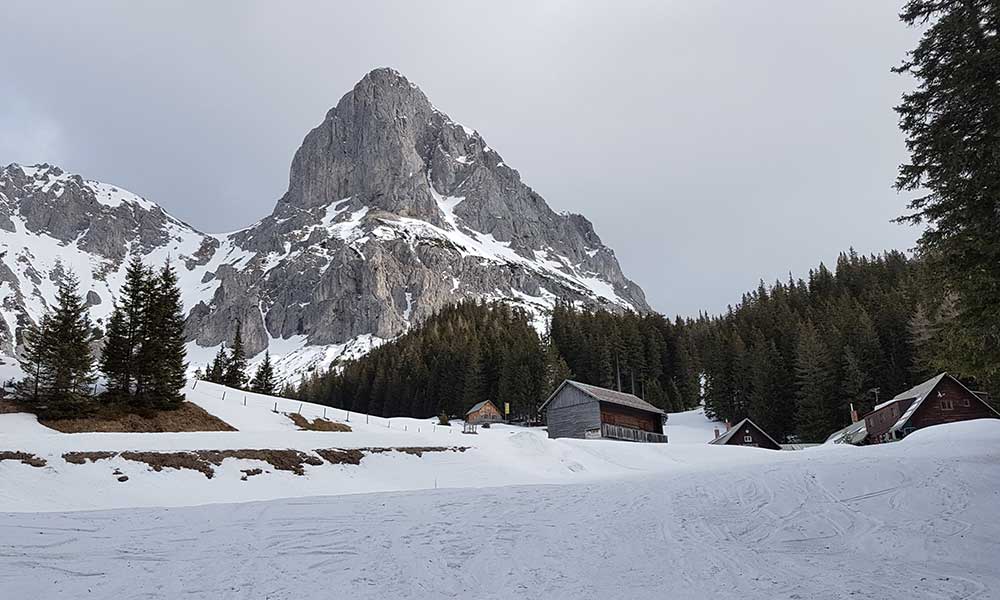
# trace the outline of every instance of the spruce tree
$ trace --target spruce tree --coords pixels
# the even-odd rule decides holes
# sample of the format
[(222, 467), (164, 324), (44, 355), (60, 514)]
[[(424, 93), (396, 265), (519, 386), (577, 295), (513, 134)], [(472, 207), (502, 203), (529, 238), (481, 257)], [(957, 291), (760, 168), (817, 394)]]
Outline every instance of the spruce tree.
[(149, 364), (143, 362), (140, 352), (147, 330), (146, 313), (148, 309), (151, 284), (151, 274), (138, 256), (134, 257), (127, 267), (125, 281), (110, 317), (99, 367), (106, 379), (109, 395), (114, 399), (130, 401), (142, 393), (142, 388), (148, 377)]
[(79, 292), (77, 279), (71, 273), (66, 275), (59, 287), (55, 307), (44, 323), (35, 342), (33, 352), (41, 364), (35, 369), (36, 377), (32, 387), (37, 386), (36, 405), (46, 417), (79, 417), (87, 408), (86, 404), (91, 397), (93, 384), (96, 379), (93, 356), (90, 348), (93, 332), (86, 305)]
[(228, 370), (229, 360), (229, 355), (224, 342), (217, 353), (213, 360), (209, 365), (205, 374), (205, 380), (214, 383), (223, 384), (225, 379), (225, 375)]
[(140, 350), (140, 364), (145, 365), (146, 384), (141, 402), (147, 407), (167, 409), (176, 408), (184, 401), (182, 391), (186, 381), (186, 356), (183, 308), (176, 273), (172, 266), (167, 262), (149, 287), (146, 315), (146, 335)]
[(253, 378), (250, 383), (250, 391), (261, 394), (268, 395), (275, 395), (277, 385), (272, 364), (270, 360), (269, 354), (266, 350), (264, 359), (257, 368)]
[(19, 400), (31, 406), (39, 405), (43, 389), (42, 382), (47, 376), (47, 370), (51, 365), (45, 353), (49, 348), (43, 343), (44, 339), (51, 337), (52, 322), (50, 313), (46, 312), (40, 319), (38, 324), (32, 323), (23, 330), (21, 352), (18, 358), (20, 367), (25, 376), (17, 383), (16, 392)]
[(832, 403), (834, 370), (828, 351), (814, 326), (807, 322), (800, 329), (796, 355), (795, 370), (799, 404), (797, 414), (797, 428), (799, 436), (805, 441), (823, 441), (827, 435), (836, 429), (833, 417)]
[(948, 359), (950, 369), (987, 380), (1000, 375), (1000, 213), (997, 209), (1000, 185), (1000, 4), (993, 0), (909, 0), (899, 17), (908, 25), (923, 27), (922, 39), (895, 71), (915, 77), (918, 88), (904, 95), (897, 109), (910, 157), (900, 168), (896, 185), (899, 190), (919, 191), (920, 195), (909, 203), (910, 212), (899, 220), (926, 224), (918, 244), (936, 279), (956, 294), (958, 313), (947, 334), (953, 341)]
[(237, 319), (235, 333), (231, 349), (223, 377), (223, 384), (229, 387), (238, 389), (242, 389), (246, 383), (246, 378), (247, 360), (243, 345), (241, 329), (241, 321)]

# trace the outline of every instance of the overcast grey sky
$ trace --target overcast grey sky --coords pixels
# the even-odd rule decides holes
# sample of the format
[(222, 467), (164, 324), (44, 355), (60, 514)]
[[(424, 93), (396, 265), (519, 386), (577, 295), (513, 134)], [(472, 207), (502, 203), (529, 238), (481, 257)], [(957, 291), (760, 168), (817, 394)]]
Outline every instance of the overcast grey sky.
[(82, 2), (6, 1), (0, 49), (0, 164), (46, 162), (138, 192), (203, 231), (235, 230), (267, 214), (286, 187), (289, 163), (304, 135), (371, 68), (391, 65), (419, 85), (439, 109), (476, 130), (555, 208), (585, 214), (656, 309), (671, 315), (721, 311), (759, 281), (798, 275), (852, 245), (861, 252), (911, 248), (918, 231), (889, 222), (907, 203), (890, 187), (905, 150), (892, 108), (909, 82), (889, 72), (918, 37), (895, 18), (900, 2), (885, 0), (766, 0), (446, 2)]

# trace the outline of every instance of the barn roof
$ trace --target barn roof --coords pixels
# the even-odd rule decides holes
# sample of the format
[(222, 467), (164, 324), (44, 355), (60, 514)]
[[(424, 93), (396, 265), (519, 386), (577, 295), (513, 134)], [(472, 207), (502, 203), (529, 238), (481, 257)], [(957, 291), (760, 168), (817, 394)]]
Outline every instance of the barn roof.
[(487, 404), (491, 403), (488, 399), (483, 401), (479, 402), (472, 406), (465, 414), (468, 415), (478, 411)]
[(873, 412), (879, 410), (896, 402), (909, 399), (921, 400), (929, 394), (933, 389), (948, 373), (942, 373), (934, 377), (898, 394), (891, 399), (878, 404), (873, 408)]
[(956, 383), (974, 399), (980, 402), (992, 411), (1000, 416), (998, 412), (978, 395), (971, 391), (957, 379), (947, 373), (943, 372), (935, 377), (897, 395), (891, 400), (876, 406), (875, 411), (901, 400), (914, 399), (907, 409), (890, 429), (890, 431), (896, 431), (902, 428), (943, 379), (948, 378)]
[(664, 411), (634, 395), (570, 380), (565, 380), (541, 406), (539, 410), (544, 410), (545, 406), (568, 384), (594, 399), (600, 401), (663, 415)]
[(709, 442), (711, 444), (717, 444), (724, 445), (744, 426), (748, 424), (752, 426), (764, 436), (778, 447), (780, 448), (781, 444), (776, 441), (760, 427), (756, 425), (753, 421), (748, 418), (745, 418), (717, 438)]

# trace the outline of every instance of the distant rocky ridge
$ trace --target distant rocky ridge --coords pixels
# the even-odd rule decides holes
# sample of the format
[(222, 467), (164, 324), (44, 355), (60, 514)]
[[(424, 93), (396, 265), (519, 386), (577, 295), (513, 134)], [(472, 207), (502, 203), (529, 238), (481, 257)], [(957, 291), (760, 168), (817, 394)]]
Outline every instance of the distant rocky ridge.
[(269, 216), (240, 231), (222, 235), (202, 234), (152, 203), (111, 185), (87, 180), (48, 165), (6, 166), (0, 175), (0, 355), (12, 356), (22, 328), (54, 300), (56, 282), (70, 268), (79, 276), (98, 323), (105, 321), (129, 258), (137, 253), (150, 262), (177, 261), (184, 293), (191, 366), (203, 364), (219, 345), (230, 338), (237, 318), (243, 323), (244, 341), (252, 354), (269, 347), (284, 375), (367, 351), (373, 345), (398, 335), (446, 304), (464, 298), (499, 299), (525, 307), (541, 322), (557, 299), (616, 310), (649, 311), (642, 290), (623, 275), (612, 250), (604, 246), (584, 216), (554, 213), (478, 134), (438, 112), (418, 88), (392, 69), (378, 69), (365, 76), (304, 139), (292, 162), (289, 187)]

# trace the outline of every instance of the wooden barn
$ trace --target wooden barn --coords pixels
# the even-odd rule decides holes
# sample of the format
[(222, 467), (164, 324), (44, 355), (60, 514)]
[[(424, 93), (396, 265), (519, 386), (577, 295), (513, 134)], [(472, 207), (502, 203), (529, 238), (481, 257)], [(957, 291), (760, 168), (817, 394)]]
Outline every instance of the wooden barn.
[(941, 373), (935, 377), (899, 394), (891, 399), (876, 406), (873, 411), (863, 417), (867, 434), (866, 443), (872, 444), (899, 440), (915, 430), (934, 425), (983, 418), (1000, 418), (1000, 414), (987, 403), (985, 396), (971, 391), (955, 378), (947, 373)]
[(464, 416), (467, 423), (478, 424), (500, 422), (504, 419), (501, 412), (493, 402), (487, 400), (478, 403), (471, 407)]
[(549, 438), (560, 438), (564, 437), (594, 439), (602, 438), (633, 441), (666, 443), (667, 438), (663, 431), (665, 413), (658, 408), (631, 394), (566, 380), (556, 390), (540, 407), (548, 426)]
[(718, 445), (734, 445), (756, 447), (771, 449), (780, 451), (783, 447), (761, 428), (748, 418), (746, 418), (708, 443)]

